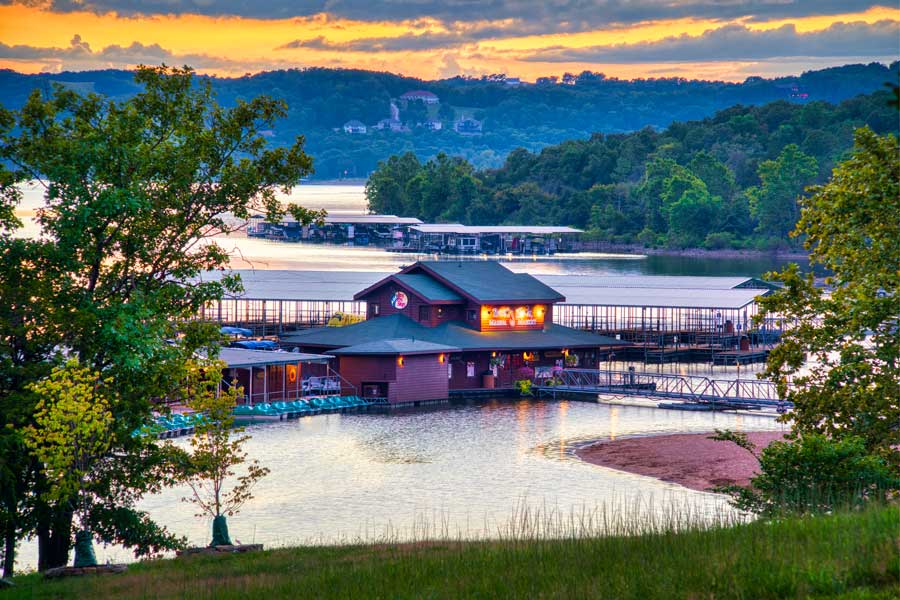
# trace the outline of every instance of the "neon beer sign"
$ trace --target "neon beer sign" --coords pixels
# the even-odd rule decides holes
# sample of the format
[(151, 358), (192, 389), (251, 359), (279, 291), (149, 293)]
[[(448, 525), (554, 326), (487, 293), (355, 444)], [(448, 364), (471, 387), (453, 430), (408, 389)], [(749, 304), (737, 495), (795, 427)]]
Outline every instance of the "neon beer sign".
[(496, 305), (483, 305), (481, 311), (481, 330), (488, 330), (543, 329), (546, 311), (546, 307), (542, 305)]

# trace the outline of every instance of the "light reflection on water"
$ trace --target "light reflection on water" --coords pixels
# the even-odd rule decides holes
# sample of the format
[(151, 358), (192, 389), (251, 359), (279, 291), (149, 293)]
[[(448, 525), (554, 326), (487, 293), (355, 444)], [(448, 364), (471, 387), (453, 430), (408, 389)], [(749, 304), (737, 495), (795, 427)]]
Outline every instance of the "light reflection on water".
[[(767, 271), (780, 269), (788, 260), (768, 256), (732, 258), (681, 256), (645, 256), (629, 254), (578, 253), (548, 257), (500, 257), (501, 261), (515, 271), (537, 274), (666, 275), (758, 276)], [(425, 257), (435, 258), (431, 255), (389, 253), (379, 248), (278, 242), (236, 235), (217, 238), (217, 242), (232, 254), (232, 268), (320, 270), (391, 271)], [(282, 201), (297, 203), (310, 208), (324, 208), (332, 214), (360, 214), (366, 212), (364, 185), (314, 185), (306, 184), (296, 188), (287, 196), (281, 195)], [(23, 185), (24, 199), (15, 212), (24, 221), (24, 227), (16, 235), (31, 237), (37, 235), (38, 229), (33, 220), (36, 209), (43, 204), (43, 188), (37, 184)]]
[[(246, 447), (250, 455), (272, 471), (255, 489), (255, 498), (229, 524), (233, 538), (245, 543), (262, 542), (269, 546), (312, 542), (333, 543), (361, 538), (371, 540), (388, 533), (396, 538), (422, 537), (423, 522), (455, 535), (492, 536), (523, 506), (552, 507), (564, 515), (605, 507), (626, 520), (647, 519), (666, 511), (687, 508), (709, 516), (729, 512), (722, 496), (694, 491), (661, 481), (582, 463), (573, 454), (574, 449), (591, 440), (666, 433), (703, 432), (729, 427), (748, 431), (780, 428), (771, 417), (683, 412), (636, 406), (622, 406), (575, 401), (532, 400), (462, 404), (382, 414), (321, 415), (293, 421), (254, 425), (247, 430), (253, 435)], [(209, 521), (194, 517), (193, 507), (180, 501), (186, 490), (174, 489), (144, 500), (142, 505), (157, 521), (196, 544), (208, 543)], [(100, 559), (128, 560), (131, 555), (121, 549), (97, 548)], [(34, 544), (25, 544), (22, 566), (34, 561)], [(187, 446), (187, 437), (175, 441)]]
[[(484, 524), (504, 524), (520, 503), (556, 506), (563, 512), (604, 504), (631, 506), (637, 497), (655, 499), (661, 508), (667, 503), (696, 502), (708, 510), (722, 509), (722, 497), (691, 491), (675, 485), (582, 463), (571, 452), (587, 441), (602, 438), (681, 432), (705, 432), (724, 427), (758, 430), (779, 428), (771, 417), (694, 413), (563, 400), (473, 403), (382, 414), (326, 415), (250, 427), (253, 437), (247, 446), (249, 453), (273, 471), (255, 490), (256, 499), (230, 524), (235, 537), (247, 543), (251, 538), (269, 544), (319, 539), (328, 542), (360, 536), (370, 538), (390, 524), (397, 533), (409, 530), (417, 516), (439, 513), (453, 531), (484, 536)], [(180, 492), (172, 490), (146, 501), (144, 506), (162, 522), (199, 543), (206, 541), (209, 523), (194, 518), (188, 506), (176, 504)]]

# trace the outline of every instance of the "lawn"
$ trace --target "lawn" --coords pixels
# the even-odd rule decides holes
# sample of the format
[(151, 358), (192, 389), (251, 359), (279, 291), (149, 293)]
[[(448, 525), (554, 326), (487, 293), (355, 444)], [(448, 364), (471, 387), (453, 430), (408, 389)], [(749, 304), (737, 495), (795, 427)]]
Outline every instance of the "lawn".
[(287, 548), (252, 554), (153, 561), (132, 565), (126, 574), (46, 582), (35, 574), (17, 577), (15, 588), (0, 593), (0, 598), (263, 598), (270, 600), (285, 598), (609, 598), (623, 599), (800, 598), (884, 599), (900, 597), (900, 511), (896, 505), (851, 513), (674, 532), (663, 531), (637, 536), (573, 538), (555, 540), (515, 539), (493, 542), (438, 541), (429, 543)]

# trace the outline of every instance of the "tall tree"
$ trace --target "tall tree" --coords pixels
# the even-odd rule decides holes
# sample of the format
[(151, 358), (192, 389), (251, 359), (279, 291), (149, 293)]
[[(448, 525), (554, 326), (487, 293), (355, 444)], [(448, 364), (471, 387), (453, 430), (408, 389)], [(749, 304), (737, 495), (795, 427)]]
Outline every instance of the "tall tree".
[(758, 222), (757, 231), (763, 235), (785, 241), (799, 218), (800, 206), (798, 199), (806, 186), (813, 181), (817, 173), (818, 164), (815, 158), (802, 152), (796, 144), (790, 144), (783, 149), (777, 159), (761, 162), (758, 172), (761, 183), (759, 187), (748, 190), (752, 214)]
[[(244, 219), (257, 210), (275, 218), (286, 209), (306, 224), (323, 216), (296, 206), (282, 207), (275, 196), (278, 189), (286, 191), (311, 171), (311, 159), (304, 153), (302, 137), (289, 147), (267, 149), (264, 132), (287, 113), (283, 102), (260, 97), (224, 110), (214, 99), (208, 82), (196, 82), (190, 69), (139, 67), (134, 76), (142, 91), (121, 103), (94, 94), (84, 95), (58, 87), (47, 97), (36, 91), (19, 111), (0, 110), (0, 165), (12, 165), (0, 170), (0, 218), (19, 200), (19, 182), (36, 179), (45, 189), (45, 200), (37, 218), (41, 236), (25, 245), (10, 236), (0, 236), (0, 253), (19, 262), (0, 268), (0, 305), (10, 312), (11, 322), (1, 324), (0, 364), (14, 366), (11, 377), (4, 372), (0, 403), (16, 409), (2, 414), (5, 435), (14, 437), (34, 420), (35, 397), (26, 391), (61, 349), (78, 358), (81, 364), (114, 380), (117, 393), (110, 407), (113, 419), (109, 460), (100, 462), (92, 474), (95, 498), (85, 519), (100, 540), (132, 546), (138, 554), (148, 554), (177, 542), (134, 506), (141, 495), (174, 481), (172, 450), (131, 433), (149, 421), (153, 398), (165, 397), (178, 387), (187, 359), (217, 336), (215, 328), (192, 322), (201, 305), (241, 286), (237, 278), (200, 281), (202, 271), (227, 267), (229, 255), (211, 238), (240, 227), (225, 215)], [(17, 443), (2, 443), (0, 463), (18, 469), (16, 480), (31, 482), (24, 502), (3, 502), (3, 524), (16, 526), (15, 536), (34, 535), (38, 538), (40, 569), (64, 565), (70, 548), (73, 512), (69, 504), (47, 498), (48, 485), (34, 460), (25, 464), (13, 456)], [(6, 219), (7, 232), (18, 224)], [(35, 315), (29, 303), (42, 310)]]
[(790, 417), (798, 434), (821, 433), (833, 437), (860, 436), (870, 451), (880, 452), (900, 470), (900, 331), (900, 145), (895, 135), (878, 136), (866, 127), (857, 131), (852, 157), (835, 167), (831, 182), (811, 189), (812, 196), (802, 201), (802, 214), (793, 236), (803, 236), (812, 262), (820, 264), (832, 274), (827, 280), (832, 289), (828, 294), (813, 285), (813, 275), (802, 277), (795, 265), (772, 276), (784, 282), (785, 288), (761, 300), (763, 310), (786, 325), (781, 344), (772, 351), (765, 374), (777, 383), (781, 395), (796, 405)]

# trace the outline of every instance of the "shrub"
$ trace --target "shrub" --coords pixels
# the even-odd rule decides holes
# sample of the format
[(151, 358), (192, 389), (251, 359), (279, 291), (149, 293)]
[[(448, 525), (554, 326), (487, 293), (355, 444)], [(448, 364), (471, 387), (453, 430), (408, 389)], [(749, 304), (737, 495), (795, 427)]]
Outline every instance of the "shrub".
[(752, 478), (750, 487), (732, 486), (721, 487), (715, 490), (731, 495), (734, 507), (766, 516), (772, 516), (787, 513), (812, 513), (829, 512), (836, 508), (857, 507), (869, 501), (883, 501), (900, 490), (900, 480), (882, 458), (868, 453), (863, 440), (857, 436), (835, 440), (816, 434), (806, 435), (793, 442), (774, 442), (757, 455), (744, 434), (717, 431), (715, 439), (733, 441), (757, 456), (760, 466), (760, 474)]
[(735, 248), (735, 235), (729, 232), (716, 232), (707, 235), (703, 246), (708, 249), (717, 250)]
[(514, 382), (515, 387), (519, 392), (521, 396), (533, 396), (533, 392), (532, 389), (533, 385), (531, 380), (527, 379), (521, 379)]
[(651, 248), (656, 246), (658, 242), (657, 238), (657, 234), (650, 228), (644, 228), (637, 236), (637, 241), (645, 247)]
[(531, 380), (534, 378), (535, 372), (531, 367), (524, 366), (519, 368), (515, 372), (515, 377), (520, 380), (524, 379)]

